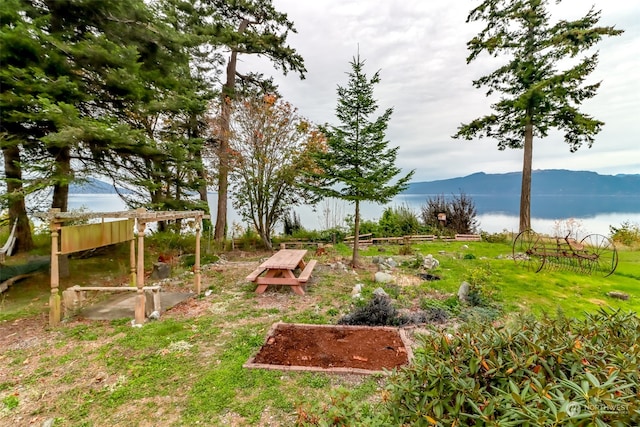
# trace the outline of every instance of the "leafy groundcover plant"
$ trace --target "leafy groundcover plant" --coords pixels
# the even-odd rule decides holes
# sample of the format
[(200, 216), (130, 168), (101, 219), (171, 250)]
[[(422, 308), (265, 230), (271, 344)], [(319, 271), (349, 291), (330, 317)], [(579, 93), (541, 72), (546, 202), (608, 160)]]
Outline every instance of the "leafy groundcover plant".
[(604, 309), (580, 319), (567, 318), (561, 314), (554, 318), (547, 316), (540, 319), (521, 316), (501, 326), (466, 324), (453, 333), (435, 330), (422, 336), (412, 364), (393, 374), (382, 391), (382, 398), (376, 403), (358, 401), (350, 398), (346, 390), (313, 408), (301, 408), (298, 421), (300, 425), (372, 425), (423, 426), (619, 426), (640, 425), (640, 319), (636, 314)]

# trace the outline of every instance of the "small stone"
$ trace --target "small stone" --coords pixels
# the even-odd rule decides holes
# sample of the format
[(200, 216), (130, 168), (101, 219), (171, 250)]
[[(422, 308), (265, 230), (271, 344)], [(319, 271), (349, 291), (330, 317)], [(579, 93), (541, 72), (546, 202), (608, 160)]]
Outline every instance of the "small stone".
[(373, 295), (383, 297), (388, 297), (388, 294), (380, 287), (373, 291)]
[(363, 286), (362, 284), (356, 284), (353, 288), (351, 293), (352, 297), (356, 297), (357, 294), (359, 296), (362, 290)]
[(469, 246), (465, 244), (461, 246), (461, 249), (468, 249), (469, 247)]
[(45, 420), (42, 425), (41, 427), (53, 427), (55, 420), (54, 418), (50, 418), (46, 420)]
[(623, 292), (616, 291), (612, 291), (607, 293), (608, 296), (615, 299), (625, 300), (625, 301), (629, 299), (630, 297), (629, 295)]
[(207, 297), (211, 295), (213, 291), (211, 289), (207, 289), (209, 290), (206, 290), (204, 294), (206, 298)]
[(433, 254), (428, 254), (424, 259), (423, 263), (423, 267), (428, 270), (434, 269), (438, 267), (439, 267), (440, 263), (437, 259), (433, 258)]
[(156, 310), (154, 311), (147, 317), (151, 320), (156, 320), (160, 319), (160, 312)]

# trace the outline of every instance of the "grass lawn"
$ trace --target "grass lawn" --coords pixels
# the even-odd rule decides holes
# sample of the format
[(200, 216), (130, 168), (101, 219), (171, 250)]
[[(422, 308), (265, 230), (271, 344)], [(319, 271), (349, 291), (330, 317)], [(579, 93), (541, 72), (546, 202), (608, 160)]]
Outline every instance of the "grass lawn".
[[(226, 260), (203, 270), (203, 287), (212, 294), (192, 299), (139, 328), (131, 328), (130, 319), (100, 322), (73, 318), (54, 328), (47, 327), (48, 275), (37, 275), (33, 281), (18, 283), (0, 297), (0, 425), (39, 425), (52, 418), (55, 426), (293, 426), (308, 402), (322, 402), (331, 390), (349, 390), (349, 398), (357, 401), (378, 400), (385, 377), (251, 370), (241, 367), (260, 347), (270, 326), (277, 321), (304, 323), (333, 324), (354, 307), (350, 291), (357, 282), (365, 285), (365, 296), (375, 290), (373, 257), (392, 257), (401, 263), (393, 273), (398, 277), (413, 277), (421, 270), (412, 267), (418, 255), (434, 254), (441, 266), (434, 271), (442, 280), (405, 282), (386, 286), (399, 307), (411, 308), (435, 292), (455, 294), (463, 280), (479, 282), (506, 313), (526, 311), (538, 315), (562, 310), (572, 317), (603, 307), (640, 312), (640, 251), (621, 250), (618, 270), (608, 278), (558, 271), (527, 272), (505, 257), (511, 253), (511, 244), (476, 242), (430, 242), (413, 246), (414, 254), (399, 256), (400, 246), (371, 247), (362, 252), (364, 268), (355, 274), (330, 268), (331, 263), (350, 255), (350, 248), (338, 244), (329, 254), (321, 256), (304, 298), (286, 289), (269, 290), (261, 296), (254, 293), (255, 286), (244, 280), (266, 254), (237, 252), (223, 255)], [(128, 254), (117, 247), (92, 258), (71, 260), (71, 276), (61, 284), (126, 283)], [(190, 272), (176, 269), (170, 287), (183, 290), (192, 289)], [(616, 290), (631, 295), (628, 301), (609, 298), (607, 292)]]

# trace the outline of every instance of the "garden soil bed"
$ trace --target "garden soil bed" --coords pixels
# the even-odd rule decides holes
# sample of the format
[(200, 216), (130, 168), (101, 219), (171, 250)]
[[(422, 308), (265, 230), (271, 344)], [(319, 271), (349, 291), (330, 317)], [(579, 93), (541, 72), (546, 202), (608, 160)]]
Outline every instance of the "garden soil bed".
[(390, 327), (346, 326), (348, 325), (315, 325), (276, 323), (271, 327), (264, 344), (255, 356), (250, 359), (244, 366), (250, 368), (367, 374), (379, 373), (399, 367), (408, 363), (412, 356), (411, 349), (404, 330)]

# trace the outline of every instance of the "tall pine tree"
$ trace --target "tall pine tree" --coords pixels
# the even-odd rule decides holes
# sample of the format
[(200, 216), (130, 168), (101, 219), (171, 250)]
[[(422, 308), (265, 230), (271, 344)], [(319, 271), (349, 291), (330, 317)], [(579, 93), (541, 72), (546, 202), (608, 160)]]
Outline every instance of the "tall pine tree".
[(338, 103), (335, 114), (341, 125), (336, 126), (327, 126), (320, 128), (326, 137), (326, 149), (314, 153), (314, 159), (317, 167), (310, 177), (319, 184), (308, 187), (321, 197), (331, 197), (355, 203), (353, 257), (351, 263), (355, 268), (358, 264), (360, 213), (360, 203), (366, 201), (386, 203), (407, 187), (413, 171), (396, 180), (401, 171), (395, 164), (399, 147), (389, 148), (385, 135), (392, 112), (392, 108), (388, 108), (382, 115), (373, 120), (369, 119), (377, 110), (377, 102), (373, 96), (374, 85), (380, 82), (379, 71), (368, 79), (363, 69), (365, 62), (358, 56), (350, 62), (352, 70), (348, 73), (349, 79), (346, 87), (338, 86)]
[(564, 139), (573, 153), (585, 143), (590, 147), (604, 123), (578, 110), (579, 104), (595, 95), (600, 83), (585, 84), (585, 80), (597, 65), (598, 53), (592, 53), (578, 60), (571, 60), (600, 41), (603, 36), (619, 35), (623, 32), (610, 27), (597, 27), (601, 14), (592, 9), (582, 18), (572, 21), (562, 20), (552, 25), (547, 5), (548, 0), (485, 0), (468, 15), (467, 22), (485, 21), (487, 26), (467, 44), (470, 52), (466, 63), (471, 62), (484, 52), (494, 56), (505, 54), (510, 56), (510, 60), (490, 74), (473, 81), (475, 88), (488, 87), (487, 95), (497, 92), (502, 96), (499, 102), (492, 105), (493, 113), (461, 125), (454, 137), (470, 140), (475, 137), (488, 137), (497, 139), (500, 151), (509, 148), (524, 149), (523, 160), (519, 230), (523, 231), (531, 227), (530, 204), (533, 141), (534, 136), (545, 138), (552, 127), (564, 131)]

